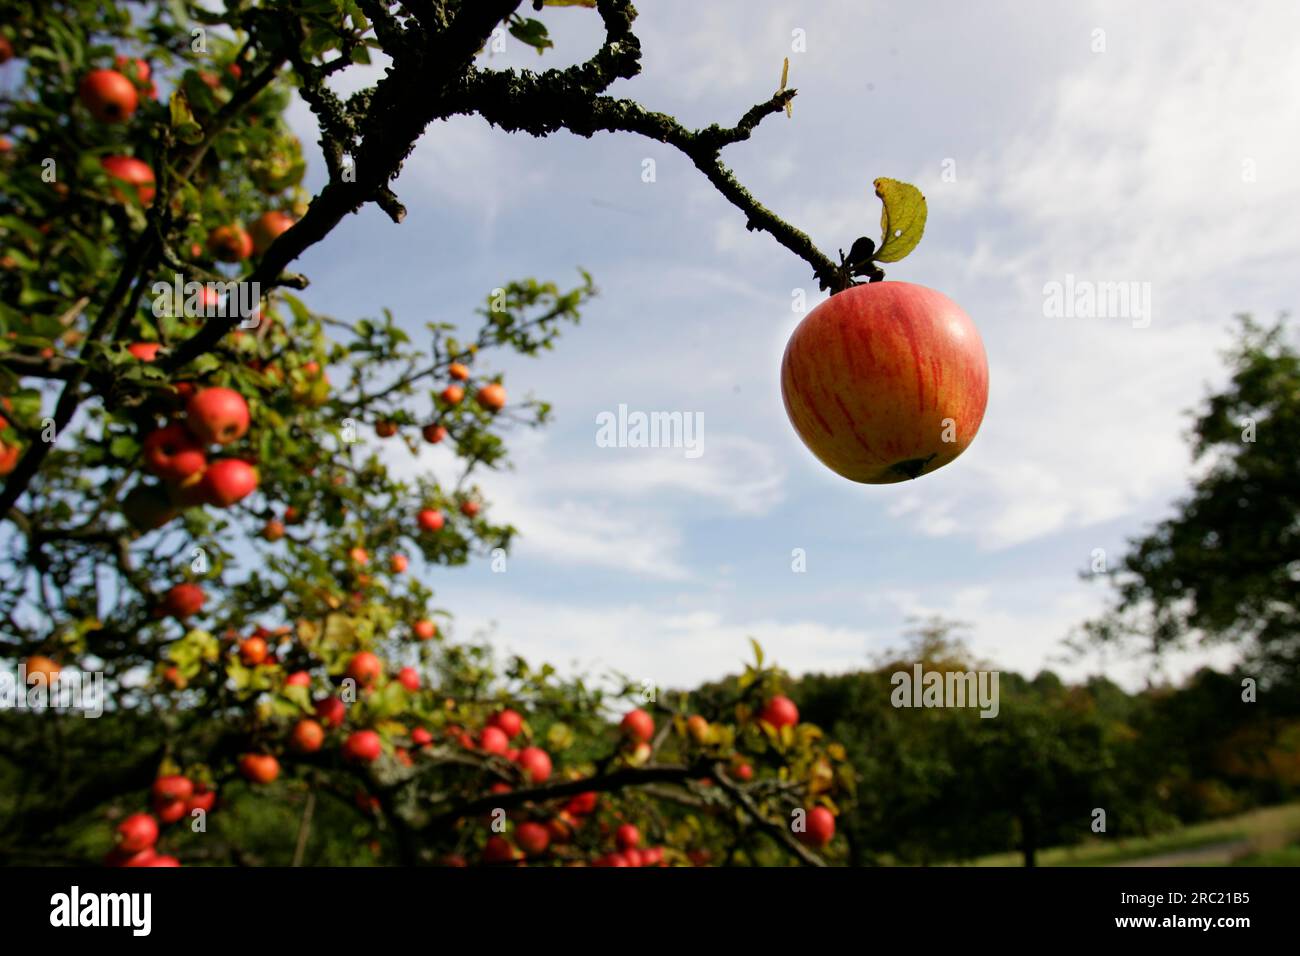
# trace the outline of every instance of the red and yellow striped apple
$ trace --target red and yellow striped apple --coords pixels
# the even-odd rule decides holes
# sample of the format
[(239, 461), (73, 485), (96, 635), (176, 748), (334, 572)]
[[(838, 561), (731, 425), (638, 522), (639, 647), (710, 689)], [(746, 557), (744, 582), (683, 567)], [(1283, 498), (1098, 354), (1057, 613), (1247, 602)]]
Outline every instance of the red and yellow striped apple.
[(988, 394), (988, 367), (983, 345), (973, 322), (957, 304), (936, 290), (908, 283), (886, 281), (855, 286), (832, 296), (807, 315), (791, 335), (781, 365), (781, 390), (787, 413), (802, 441), (825, 466), (852, 481), (875, 484), (894, 483), (934, 471), (958, 457), (972, 442), (983, 420)]

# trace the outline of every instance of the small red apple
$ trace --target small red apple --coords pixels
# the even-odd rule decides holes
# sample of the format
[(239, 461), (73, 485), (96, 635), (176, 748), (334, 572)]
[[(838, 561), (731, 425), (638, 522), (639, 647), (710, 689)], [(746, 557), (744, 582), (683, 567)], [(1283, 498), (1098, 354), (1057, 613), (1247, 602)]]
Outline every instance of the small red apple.
[(203, 480), (203, 495), (211, 504), (221, 507), (229, 507), (241, 500), (257, 488), (258, 476), (256, 469), (243, 459), (227, 458), (212, 462), (204, 473)]
[(429, 443), (434, 444), (441, 442), (447, 435), (447, 429), (441, 425), (428, 424), (422, 428), (422, 435), (425, 441)]
[(185, 815), (185, 803), (180, 801), (165, 803), (154, 802), (154, 811), (160, 823), (165, 824), (175, 823)]
[[(149, 165), (136, 158), (124, 156), (108, 156), (101, 159), (101, 164), (110, 178), (132, 187), (135, 198), (140, 204), (147, 205), (153, 200), (156, 191), (154, 173)], [(114, 185), (111, 190), (113, 198), (119, 203), (125, 204), (131, 201), (124, 192)]]
[(183, 482), (204, 470), (208, 464), (203, 445), (189, 433), (187, 429), (177, 422), (155, 430), (145, 437), (142, 443), (144, 461), (146, 470), (168, 481)]
[(194, 583), (183, 583), (174, 586), (167, 591), (163, 599), (162, 606), (165, 613), (178, 619), (183, 620), (198, 613), (201, 609), (206, 599), (206, 595), (202, 587)]
[(60, 673), (61, 667), (57, 662), (47, 656), (39, 655), (32, 655), (24, 662), (27, 675), (40, 674), (44, 676), (47, 686)]
[(552, 761), (548, 754), (540, 748), (531, 746), (520, 751), (517, 762), (527, 779), (534, 783), (542, 783), (548, 779), (552, 771)]
[(401, 669), (398, 674), (398, 680), (408, 691), (415, 692), (420, 689), (420, 677), (417, 668), (407, 666)]
[(361, 730), (353, 733), (345, 740), (342, 750), (344, 757), (349, 760), (367, 763), (372, 762), (378, 758), (382, 749), (380, 737), (374, 730)]
[(395, 574), (399, 574), (405, 572), (408, 567), (408, 560), (405, 555), (399, 554), (395, 554), (390, 557), (389, 563), (390, 571)]
[(733, 769), (733, 774), (739, 781), (747, 782), (753, 778), (753, 769), (751, 765), (747, 763), (738, 763)]
[(347, 707), (345, 703), (338, 697), (327, 697), (316, 702), (315, 707), (316, 714), (328, 727), (338, 727), (345, 719)]
[(246, 402), (240, 394), (232, 389), (222, 387), (204, 388), (192, 396), (186, 404), (186, 425), (193, 434), (203, 442), (225, 445), (236, 441), (246, 433), (250, 424), (250, 413)]
[(278, 211), (270, 211), (265, 213), (252, 223), (248, 231), (252, 241), (252, 251), (258, 255), (262, 255), (278, 237), (294, 225), (295, 220), (285, 213)]
[(654, 733), (654, 720), (644, 709), (637, 708), (627, 713), (622, 720), (620, 726), (625, 736), (636, 742), (645, 742), (650, 740)]
[(445, 519), (443, 515), (440, 511), (433, 509), (423, 509), (418, 514), (417, 519), (420, 526), (424, 531), (433, 532), (439, 531), (445, 525)]
[(242, 663), (249, 667), (257, 666), (266, 660), (268, 652), (267, 642), (261, 637), (255, 636), (242, 641), (239, 647), (239, 653)]
[(430, 640), (437, 634), (437, 626), (433, 621), (426, 619), (420, 619), (415, 622), (413, 626), (413, 631), (416, 637), (422, 640)]
[(458, 405), (463, 400), (464, 394), (464, 390), (461, 386), (455, 385), (449, 385), (441, 393), (441, 398), (444, 403), (450, 406)]
[(280, 521), (276, 519), (270, 519), (265, 524), (261, 532), (261, 536), (268, 542), (275, 542), (283, 538), (285, 531), (285, 525)]
[(516, 711), (507, 707), (493, 714), (489, 720), (489, 724), (498, 728), (509, 738), (514, 738), (521, 732), (524, 718)]
[(466, 499), (460, 506), (461, 512), (467, 517), (472, 519), (478, 515), (480, 511), (480, 505), (477, 501), (470, 499)]
[(183, 775), (167, 775), (156, 779), (151, 788), (151, 796), (156, 804), (165, 804), (188, 800), (194, 790), (193, 782)]
[(345, 674), (361, 686), (368, 686), (378, 679), (383, 673), (383, 664), (375, 654), (367, 651), (361, 651), (354, 655), (350, 661)]
[(566, 810), (573, 814), (581, 816), (594, 812), (598, 799), (597, 793), (593, 791), (576, 794), (566, 805)]
[(888, 281), (858, 285), (831, 296), (803, 319), (789, 340), (781, 364), (781, 390), (787, 414), (801, 440), (826, 467), (853, 481), (877, 484), (899, 482), (934, 471), (958, 457), (972, 442), (982, 422), (988, 397), (988, 364), (978, 331), (962, 309), (938, 291), (908, 283)]
[(698, 744), (705, 744), (708, 738), (710, 728), (709, 723), (703, 716), (696, 714), (687, 719), (687, 731), (689, 736)]
[(279, 762), (273, 755), (265, 754), (250, 754), (239, 756), (239, 768), (242, 775), (250, 782), (264, 784), (272, 782), (279, 776), (280, 770)]
[(148, 63), (142, 59), (132, 59), (120, 54), (115, 57), (115, 68), (124, 73), (134, 73), (136, 81), (140, 83), (149, 83), (151, 76), (151, 69)]
[(502, 864), (515, 862), (519, 856), (519, 851), (514, 847), (503, 837), (499, 835), (494, 835), (487, 840), (483, 853), (483, 862), (489, 864)]
[(390, 420), (381, 420), (375, 424), (375, 433), (380, 438), (388, 438), (394, 436), (397, 432), (398, 428), (396, 423)]
[(785, 726), (793, 726), (797, 724), (799, 719), (798, 709), (791, 699), (782, 695), (776, 695), (767, 701), (759, 716), (760, 720), (764, 721), (778, 729)]
[(835, 833), (835, 818), (829, 809), (818, 805), (807, 813), (804, 832), (796, 834), (797, 838), (805, 844), (815, 848), (820, 848), (828, 845)]
[(238, 262), (249, 257), (253, 251), (253, 240), (240, 224), (235, 223), (216, 227), (210, 231), (207, 241), (207, 247), (212, 256), (220, 261), (230, 263)]
[(297, 751), (301, 753), (310, 753), (318, 751), (324, 742), (325, 732), (320, 723), (311, 719), (302, 719), (296, 723), (290, 734), (290, 745)]
[(415, 728), (410, 732), (411, 740), (413, 745), (422, 747), (430, 745), (433, 740), (432, 734), (426, 728)]
[(509, 738), (501, 729), (495, 726), (487, 726), (482, 730), (479, 740), (479, 745), (485, 752), (497, 754), (504, 754), (509, 745)]
[(468, 379), (470, 375), (468, 367), (463, 364), (455, 361), (448, 366), (448, 375), (453, 379), (459, 381), (464, 381)]
[(191, 816), (195, 810), (200, 810), (206, 813), (211, 811), (216, 801), (216, 792), (201, 786), (185, 803), (185, 809), (186, 815)]
[(530, 857), (542, 855), (550, 844), (550, 835), (546, 826), (532, 821), (526, 821), (518, 825), (515, 830), (515, 840), (521, 850)]
[(363, 566), (367, 565), (369, 561), (369, 556), (367, 550), (361, 547), (354, 547), (349, 552), (349, 557), (352, 562), (358, 565)]
[(307, 671), (299, 670), (288, 675), (285, 680), (285, 686), (299, 686), (306, 687), (310, 686), (311, 680), (311, 674)]
[(506, 405), (506, 393), (503, 387), (498, 383), (491, 383), (480, 388), (476, 395), (476, 399), (480, 406), (486, 410), (493, 413), (499, 412)]
[(14, 49), (10, 40), (2, 35), (0, 35), (0, 65), (7, 62), (14, 57)]
[(151, 362), (155, 361), (162, 344), (155, 342), (136, 342), (128, 345), (127, 349), (130, 354), (137, 359), (144, 362)]
[(114, 70), (98, 69), (85, 74), (78, 87), (78, 92), (82, 102), (96, 119), (105, 123), (116, 123), (125, 121), (133, 115), (138, 105), (138, 95), (135, 85), (124, 75)]
[(158, 823), (150, 814), (136, 813), (125, 818), (117, 827), (117, 846), (126, 853), (138, 853), (154, 846), (158, 838), (159, 832)]
[(639, 846), (641, 841), (641, 835), (639, 830), (635, 825), (626, 823), (619, 826), (615, 832), (615, 839), (619, 849), (625, 851)]

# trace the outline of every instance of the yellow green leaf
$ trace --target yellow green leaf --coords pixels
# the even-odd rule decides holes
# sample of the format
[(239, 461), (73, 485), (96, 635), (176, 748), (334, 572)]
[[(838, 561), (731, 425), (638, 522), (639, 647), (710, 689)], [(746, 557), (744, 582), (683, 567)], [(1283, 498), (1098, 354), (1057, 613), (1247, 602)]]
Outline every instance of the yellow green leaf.
[(918, 244), (923, 235), (927, 216), (926, 199), (918, 189), (910, 184), (886, 178), (878, 178), (874, 183), (876, 195), (881, 199), (883, 205), (881, 217), (882, 239), (872, 258), (880, 262), (896, 262), (908, 255)]

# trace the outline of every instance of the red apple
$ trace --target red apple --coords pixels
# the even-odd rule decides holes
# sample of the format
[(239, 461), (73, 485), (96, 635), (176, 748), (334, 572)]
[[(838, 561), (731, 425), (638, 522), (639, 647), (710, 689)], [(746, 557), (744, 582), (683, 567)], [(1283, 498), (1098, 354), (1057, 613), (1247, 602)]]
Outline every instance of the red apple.
[(620, 725), (623, 733), (631, 740), (638, 742), (645, 742), (650, 740), (654, 733), (654, 722), (652, 717), (644, 710), (637, 708), (626, 714)]
[(615, 830), (615, 839), (619, 849), (625, 851), (639, 846), (641, 839), (641, 835), (639, 830), (634, 824), (622, 824)]
[(163, 598), (162, 606), (165, 613), (178, 619), (183, 620), (199, 612), (206, 600), (206, 595), (202, 587), (194, 583), (183, 583), (174, 586), (167, 591)]
[(346, 675), (354, 680), (361, 686), (369, 686), (383, 674), (383, 664), (375, 654), (363, 650), (352, 657), (347, 668)]
[(246, 433), (250, 424), (250, 413), (246, 402), (240, 394), (232, 389), (220, 387), (202, 389), (190, 398), (186, 406), (186, 425), (193, 434), (203, 442), (225, 445), (235, 441)]
[(57, 662), (47, 656), (39, 655), (33, 655), (25, 661), (25, 670), (28, 675), (37, 674), (43, 675), (47, 685), (60, 673), (61, 667)]
[(146, 865), (153, 868), (172, 867), (181, 867), (180, 861), (176, 857), (169, 855), (157, 855)]
[(203, 497), (212, 504), (221, 507), (229, 507), (241, 500), (257, 488), (258, 482), (257, 470), (247, 462), (240, 459), (229, 458), (215, 461), (209, 465), (203, 476)]
[(207, 460), (203, 445), (188, 432), (186, 428), (176, 422), (155, 430), (145, 437), (142, 443), (145, 469), (167, 481), (183, 482), (204, 470), (207, 465)]
[(274, 542), (280, 540), (285, 535), (285, 525), (280, 521), (276, 519), (270, 519), (265, 524), (261, 532), (261, 536), (268, 542)]
[(457, 405), (463, 400), (464, 394), (464, 390), (461, 386), (455, 385), (449, 385), (441, 393), (441, 398), (444, 403), (451, 406)]
[[(136, 199), (139, 203), (147, 205), (153, 200), (156, 190), (154, 173), (149, 165), (136, 158), (124, 156), (108, 156), (101, 159), (101, 164), (110, 178), (132, 187)], [(119, 203), (125, 204), (131, 201), (124, 192), (114, 185), (111, 190), (113, 198)]]
[(334, 727), (341, 725), (346, 715), (347, 708), (344, 702), (337, 697), (327, 697), (316, 702), (315, 707), (316, 714), (327, 726)]
[(0, 35), (0, 65), (7, 62), (14, 57), (14, 49), (10, 40), (2, 35)]
[(497, 754), (504, 754), (509, 747), (509, 738), (501, 729), (495, 726), (486, 726), (480, 734), (479, 745), (485, 752)]
[(253, 252), (258, 255), (262, 255), (279, 236), (293, 226), (295, 221), (291, 216), (279, 211), (270, 211), (265, 213), (252, 223), (248, 231), (252, 241)]
[(746, 782), (752, 779), (753, 775), (753, 769), (751, 765), (747, 763), (738, 763), (733, 769), (733, 775), (740, 781)]
[(398, 680), (408, 691), (415, 692), (420, 689), (420, 677), (417, 668), (407, 666), (401, 669), (398, 674)]
[(543, 783), (548, 779), (552, 771), (552, 761), (548, 754), (540, 748), (531, 746), (520, 751), (517, 762), (527, 779), (534, 783)]
[(464, 381), (468, 379), (470, 375), (469, 369), (463, 363), (454, 362), (449, 365), (447, 370), (450, 378), (459, 381)]
[(592, 813), (596, 808), (598, 797), (597, 793), (589, 791), (575, 795), (566, 805), (565, 809), (572, 814), (581, 816)]
[(410, 734), (412, 743), (416, 746), (427, 746), (431, 744), (433, 740), (431, 733), (426, 728), (414, 728)]
[(353, 733), (345, 740), (342, 750), (345, 759), (367, 763), (372, 762), (378, 758), (382, 749), (380, 737), (374, 730), (361, 730)]
[(187, 801), (194, 791), (193, 783), (186, 777), (182, 775), (167, 775), (156, 779), (151, 788), (151, 795), (156, 805)]
[(519, 853), (505, 838), (499, 835), (494, 835), (487, 840), (483, 853), (483, 862), (489, 864), (496, 864), (513, 863), (518, 859)]
[(767, 701), (759, 716), (760, 720), (764, 721), (778, 729), (785, 726), (793, 726), (798, 723), (799, 717), (797, 707), (791, 699), (782, 695), (776, 695)]
[(296, 723), (290, 734), (290, 745), (297, 751), (301, 753), (310, 753), (318, 751), (324, 742), (325, 732), (320, 723), (311, 719), (302, 719)]
[(219, 261), (233, 263), (247, 258), (253, 253), (253, 240), (240, 224), (229, 224), (216, 227), (210, 231), (207, 241), (208, 251)]
[(506, 393), (503, 387), (497, 383), (491, 383), (480, 388), (476, 395), (476, 399), (480, 406), (490, 412), (498, 412), (506, 405)]
[(421, 640), (430, 640), (437, 634), (437, 626), (433, 621), (426, 619), (420, 619), (415, 622), (413, 626), (413, 633)]
[(509, 738), (513, 738), (521, 732), (523, 723), (523, 718), (518, 712), (509, 708), (494, 713), (489, 720), (489, 724), (498, 728)]
[(239, 759), (239, 768), (242, 775), (251, 782), (265, 784), (272, 782), (279, 776), (280, 770), (279, 762), (273, 755), (265, 754), (244, 754)]
[(115, 57), (115, 68), (124, 73), (134, 73), (137, 81), (141, 83), (149, 83), (151, 75), (151, 68), (145, 60), (139, 59), (132, 59), (120, 54)]
[(185, 803), (180, 801), (166, 803), (155, 802), (154, 811), (160, 823), (165, 824), (175, 823), (185, 815)]
[(816, 848), (820, 848), (828, 845), (835, 833), (835, 816), (826, 808), (818, 805), (808, 812), (804, 832), (796, 834), (797, 838), (806, 845)]
[(398, 574), (405, 572), (408, 567), (408, 560), (405, 555), (399, 554), (395, 554), (390, 557), (389, 565), (391, 573)]
[(78, 92), (82, 102), (96, 119), (105, 123), (116, 123), (125, 121), (133, 115), (138, 105), (138, 94), (135, 86), (126, 76), (114, 70), (98, 69), (85, 74), (78, 87)]
[(200, 810), (206, 813), (211, 811), (216, 801), (216, 792), (201, 785), (186, 802), (185, 807), (186, 815), (192, 816), (194, 810)]
[(687, 731), (689, 736), (698, 744), (703, 744), (707, 741), (709, 733), (709, 722), (699, 714), (690, 716), (687, 721)]
[(369, 561), (369, 556), (367, 550), (361, 547), (354, 547), (349, 552), (349, 557), (352, 562), (358, 565), (363, 566), (367, 565)]
[(162, 344), (155, 342), (136, 342), (128, 345), (127, 349), (130, 354), (137, 359), (144, 362), (151, 362), (155, 361)]
[(852, 481), (877, 484), (897, 482), (931, 472), (955, 459), (972, 442), (982, 422), (988, 395), (988, 364), (978, 331), (963, 310), (940, 292), (900, 281), (857, 285), (830, 297), (802, 320), (787, 344), (781, 367), (781, 390), (787, 413), (802, 442), (829, 468)]
[(447, 429), (441, 425), (430, 424), (422, 427), (422, 435), (426, 442), (435, 444), (440, 442), (447, 436)]
[(158, 823), (150, 814), (136, 813), (125, 818), (117, 827), (117, 844), (119, 849), (127, 853), (137, 853), (152, 847), (156, 843), (159, 833)]
[(540, 855), (545, 852), (550, 842), (550, 835), (546, 826), (532, 821), (526, 821), (518, 825), (515, 830), (515, 841), (523, 852), (531, 857)]
[(255, 636), (242, 641), (239, 647), (241, 662), (246, 666), (251, 667), (259, 665), (266, 660), (268, 652), (267, 642), (261, 637)]
[(389, 438), (396, 434), (398, 429), (396, 423), (390, 420), (381, 420), (375, 424), (375, 429), (376, 435), (380, 438)]
[(471, 519), (477, 516), (480, 511), (480, 505), (476, 500), (468, 499), (463, 502), (460, 506), (462, 514)]
[(309, 672), (301, 670), (291, 673), (285, 678), (285, 686), (300, 686), (305, 687), (310, 686), (311, 680), (311, 676)]
[(420, 526), (423, 530), (430, 532), (435, 532), (439, 530), (444, 526), (445, 520), (443, 515), (440, 511), (433, 509), (424, 509), (419, 512), (417, 519)]

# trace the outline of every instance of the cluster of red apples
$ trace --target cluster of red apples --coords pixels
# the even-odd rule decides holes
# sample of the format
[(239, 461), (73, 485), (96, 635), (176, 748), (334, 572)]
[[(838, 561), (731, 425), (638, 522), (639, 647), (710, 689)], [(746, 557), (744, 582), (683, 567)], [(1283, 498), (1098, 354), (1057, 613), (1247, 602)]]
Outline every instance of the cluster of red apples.
[(174, 774), (157, 777), (150, 789), (154, 813), (135, 813), (125, 818), (115, 830), (116, 843), (105, 859), (105, 865), (116, 867), (177, 867), (181, 865), (176, 857), (157, 853), (156, 845), (160, 835), (160, 826), (175, 823), (186, 818), (193, 818), (196, 811), (210, 812), (216, 803), (216, 792), (201, 783), (197, 784), (184, 775)]

